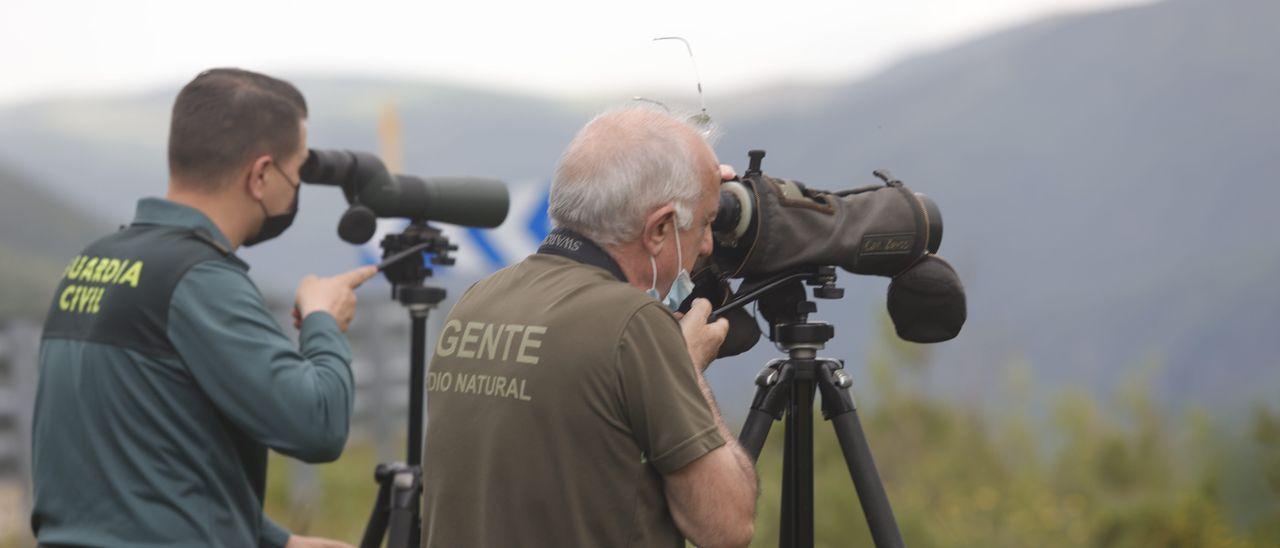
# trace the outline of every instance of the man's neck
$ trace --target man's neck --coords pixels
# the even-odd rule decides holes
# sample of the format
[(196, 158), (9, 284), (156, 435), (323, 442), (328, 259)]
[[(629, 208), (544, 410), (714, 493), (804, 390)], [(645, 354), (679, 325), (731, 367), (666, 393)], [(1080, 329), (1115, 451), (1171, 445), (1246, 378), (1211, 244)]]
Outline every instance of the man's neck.
[(201, 212), (209, 218), (231, 245), (232, 250), (239, 248), (247, 236), (243, 230), (239, 229), (240, 223), (237, 222), (239, 216), (236, 208), (231, 206), (222, 196), (177, 188), (171, 184), (165, 198), (169, 201), (191, 207)]
[(641, 243), (637, 241), (617, 245), (601, 246), (619, 266), (625, 275), (629, 284), (643, 291), (647, 291), (652, 287), (653, 277), (653, 270)]

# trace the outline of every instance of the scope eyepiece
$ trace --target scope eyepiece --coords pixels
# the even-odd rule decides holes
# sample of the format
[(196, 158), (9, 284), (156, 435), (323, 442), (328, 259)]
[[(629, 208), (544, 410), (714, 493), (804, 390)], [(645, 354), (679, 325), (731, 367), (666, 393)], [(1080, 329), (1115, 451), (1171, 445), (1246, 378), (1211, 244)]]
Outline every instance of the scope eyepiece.
[(717, 215), (712, 224), (712, 229), (723, 241), (736, 241), (746, 235), (755, 214), (754, 202), (750, 190), (739, 181), (725, 181), (720, 188), (719, 207)]

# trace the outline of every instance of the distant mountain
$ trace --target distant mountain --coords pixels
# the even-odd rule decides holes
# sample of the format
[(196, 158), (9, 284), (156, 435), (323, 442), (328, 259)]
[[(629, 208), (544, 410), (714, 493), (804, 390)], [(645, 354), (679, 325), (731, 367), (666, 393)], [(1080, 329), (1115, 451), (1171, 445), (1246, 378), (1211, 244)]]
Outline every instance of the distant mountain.
[(91, 240), (105, 231), (107, 226), (9, 169), (0, 166), (0, 272), (0, 319), (16, 316), (38, 319), (46, 312), (52, 293), (69, 258)]
[[(1272, 229), (1280, 196), (1280, 87), (1280, 3), (1270, 0), (1177, 0), (1095, 13), (1052, 18), (902, 61), (873, 77), (834, 86), (784, 86), (728, 97), (711, 96), (710, 112), (725, 132), (717, 148), (723, 160), (743, 167), (747, 148), (767, 148), (766, 171), (831, 189), (871, 183), (870, 170), (883, 167), (941, 204), (947, 224), (942, 252), (958, 266), (969, 288), (970, 322), (958, 340), (935, 347), (934, 387), (960, 397), (983, 397), (998, 390), (1004, 363), (1026, 359), (1044, 385), (1080, 384), (1105, 391), (1153, 356), (1165, 363), (1156, 388), (1169, 403), (1232, 403), (1273, 396), (1280, 387), (1280, 338), (1271, 334), (1280, 323), (1280, 244)], [(310, 138), (313, 146), (377, 150), (377, 119), (381, 106), (393, 102), (402, 119), (408, 171), (425, 175), (464, 174), (502, 177), (522, 188), (546, 180), (561, 149), (593, 111), (628, 100), (628, 96), (569, 100), (479, 90), (436, 83), (310, 77), (295, 79), (311, 105)], [(112, 222), (126, 221), (137, 196), (164, 191), (164, 140), (172, 89), (150, 95), (41, 102), (0, 110), (0, 158), (48, 182), (51, 190)], [(332, 272), (350, 265), (355, 254), (334, 239), (334, 223), (343, 206), (336, 192), (307, 187), (297, 225), (267, 252), (247, 251), (256, 278), (281, 291), (306, 271)], [(820, 302), (821, 315), (837, 324), (841, 338), (827, 353), (857, 363), (874, 335), (871, 311), (882, 305), (884, 280), (844, 277), (850, 296), (840, 303)], [(734, 365), (717, 368), (714, 381), (745, 394), (756, 365), (777, 353), (765, 344)], [(444, 279), (455, 295), (470, 280)]]
[(947, 222), (943, 252), (960, 266), (970, 290), (970, 330), (946, 349), (954, 373), (944, 384), (980, 393), (996, 381), (991, 366), (1005, 359), (992, 348), (1021, 348), (1037, 365), (1042, 380), (1088, 380), (1099, 389), (1114, 384), (1129, 366), (1157, 353), (1166, 363), (1161, 390), (1174, 402), (1206, 396), (1219, 400), (1273, 395), (1280, 386), (1280, 338), (1266, 334), (1280, 326), (1280, 244), (1272, 226), (1280, 194), (1280, 36), (1275, 31), (1280, 4), (1270, 0), (1187, 0), (1050, 19), (905, 61), (863, 81), (831, 90), (803, 104), (732, 111), (722, 149), (767, 148), (766, 170), (838, 187), (865, 180), (871, 168), (884, 167), (941, 203)]

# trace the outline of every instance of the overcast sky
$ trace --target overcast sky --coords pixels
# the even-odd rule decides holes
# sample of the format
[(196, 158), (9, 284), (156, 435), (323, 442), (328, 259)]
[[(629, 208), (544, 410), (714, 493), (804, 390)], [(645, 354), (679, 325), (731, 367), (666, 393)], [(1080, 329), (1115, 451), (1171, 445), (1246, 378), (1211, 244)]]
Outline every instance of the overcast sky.
[(0, 105), (54, 95), (127, 92), (181, 84), (208, 66), (235, 66), (290, 75), (343, 73), (446, 80), (553, 94), (583, 94), (693, 88), (693, 69), (682, 47), (674, 42), (650, 42), (656, 36), (678, 34), (691, 41), (708, 96), (784, 80), (829, 81), (862, 75), (912, 53), (942, 47), (972, 36), (1053, 14), (1140, 3), (1145, 0), (1071, 0), (723, 1), (659, 0), (616, 2), (602, 0), (405, 2), (385, 0), (342, 1), (324, 0), (272, 2), (257, 0), (184, 1), (102, 0), (2, 0), (0, 26)]

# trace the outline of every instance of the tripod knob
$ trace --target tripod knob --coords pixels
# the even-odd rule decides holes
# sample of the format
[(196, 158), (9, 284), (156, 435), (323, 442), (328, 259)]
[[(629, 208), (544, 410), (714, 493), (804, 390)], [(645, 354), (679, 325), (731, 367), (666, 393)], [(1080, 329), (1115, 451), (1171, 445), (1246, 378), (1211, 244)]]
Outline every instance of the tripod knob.
[(833, 371), (833, 383), (839, 388), (846, 389), (852, 386), (853, 382), (852, 378), (849, 374), (842, 370)]
[(761, 173), (761, 163), (766, 154), (765, 150), (756, 149), (748, 151), (749, 161), (748, 168), (746, 174), (749, 175)]
[(393, 483), (396, 488), (401, 489), (409, 489), (413, 487), (415, 483), (415, 477), (413, 471), (400, 471), (394, 475)]
[(755, 381), (756, 385), (760, 387), (769, 387), (774, 385), (778, 382), (780, 375), (778, 369), (771, 367), (767, 367), (758, 374)]

